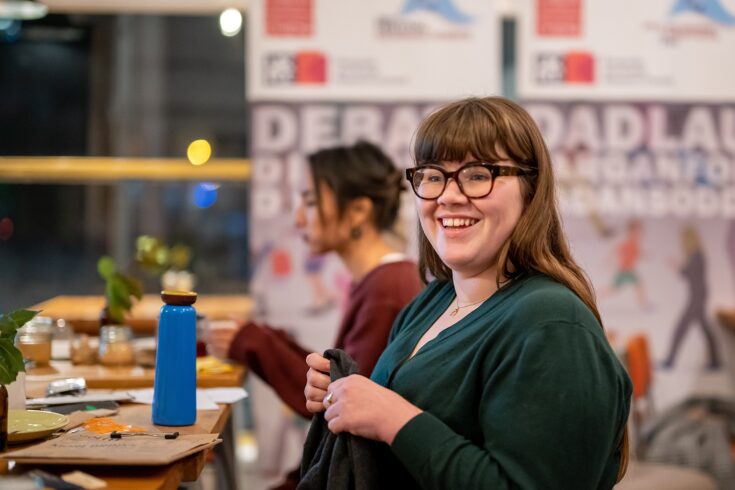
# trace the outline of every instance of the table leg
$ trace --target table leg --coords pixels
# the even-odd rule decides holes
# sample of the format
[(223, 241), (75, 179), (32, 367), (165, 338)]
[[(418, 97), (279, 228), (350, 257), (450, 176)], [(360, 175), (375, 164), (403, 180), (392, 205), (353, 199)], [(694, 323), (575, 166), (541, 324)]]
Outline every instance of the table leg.
[(216, 463), (217, 489), (237, 490), (237, 463), (235, 457), (235, 435), (232, 420), (230, 416), (221, 434), (222, 442), (214, 447), (216, 457), (215, 461)]

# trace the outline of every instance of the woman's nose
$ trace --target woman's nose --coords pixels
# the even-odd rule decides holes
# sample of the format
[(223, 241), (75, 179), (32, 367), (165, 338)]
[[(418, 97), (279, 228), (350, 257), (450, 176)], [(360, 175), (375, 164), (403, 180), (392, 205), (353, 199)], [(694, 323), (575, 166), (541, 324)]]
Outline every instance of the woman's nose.
[(306, 223), (304, 204), (300, 204), (297, 208), (294, 217), (294, 225), (298, 230), (304, 227)]
[(436, 199), (439, 204), (452, 204), (465, 203), (468, 199), (460, 189), (458, 184), (454, 178), (450, 178), (442, 194)]

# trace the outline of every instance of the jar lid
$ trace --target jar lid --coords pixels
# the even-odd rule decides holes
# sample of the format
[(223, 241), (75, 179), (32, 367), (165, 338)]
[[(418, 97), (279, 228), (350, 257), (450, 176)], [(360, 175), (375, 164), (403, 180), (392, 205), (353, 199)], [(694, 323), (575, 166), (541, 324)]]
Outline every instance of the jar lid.
[(168, 305), (184, 306), (188, 306), (194, 304), (197, 298), (197, 293), (193, 292), (165, 291), (161, 291), (161, 297), (164, 303)]
[(100, 328), (100, 341), (105, 343), (124, 342), (130, 340), (132, 337), (132, 330), (129, 326), (119, 325), (107, 325)]
[(18, 329), (18, 333), (38, 333), (51, 334), (53, 330), (53, 319), (49, 317), (38, 317), (38, 316), (28, 321), (25, 325), (24, 325)]

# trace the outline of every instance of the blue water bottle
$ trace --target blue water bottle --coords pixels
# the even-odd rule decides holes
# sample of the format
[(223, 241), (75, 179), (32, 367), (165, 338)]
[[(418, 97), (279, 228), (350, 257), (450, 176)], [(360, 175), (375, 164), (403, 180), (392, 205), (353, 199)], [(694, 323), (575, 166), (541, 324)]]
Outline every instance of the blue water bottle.
[(155, 425), (176, 426), (194, 425), (196, 419), (196, 312), (193, 306), (197, 297), (196, 293), (162, 291), (161, 298), (165, 304), (160, 311), (158, 330), (152, 421)]

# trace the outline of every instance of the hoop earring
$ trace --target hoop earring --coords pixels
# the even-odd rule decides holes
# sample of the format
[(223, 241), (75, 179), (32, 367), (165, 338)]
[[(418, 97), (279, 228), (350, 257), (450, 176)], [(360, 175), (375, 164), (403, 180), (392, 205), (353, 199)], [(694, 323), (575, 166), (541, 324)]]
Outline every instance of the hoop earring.
[(350, 229), (350, 238), (354, 240), (360, 239), (362, 236), (362, 231), (361, 227), (357, 226)]

